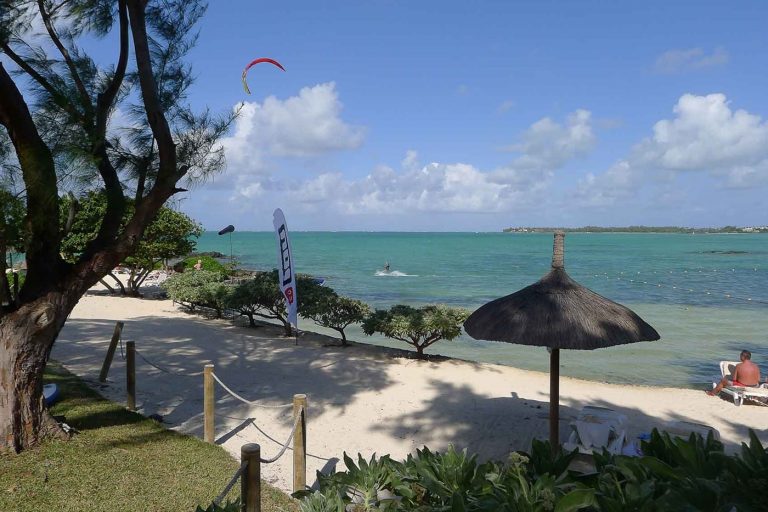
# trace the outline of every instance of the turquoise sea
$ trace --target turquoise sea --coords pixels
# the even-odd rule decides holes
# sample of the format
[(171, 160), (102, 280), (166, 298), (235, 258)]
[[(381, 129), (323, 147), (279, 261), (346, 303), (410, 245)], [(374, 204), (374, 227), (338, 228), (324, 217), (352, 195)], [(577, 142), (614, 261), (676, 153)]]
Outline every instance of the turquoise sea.
[[(661, 334), (661, 340), (592, 351), (565, 351), (561, 354), (562, 374), (599, 381), (682, 387), (701, 387), (718, 373), (717, 361), (737, 358), (742, 347), (752, 351), (754, 360), (768, 373), (768, 234), (711, 235), (571, 233), (566, 236), (565, 269), (577, 282), (636, 311)], [(415, 305), (443, 303), (472, 309), (535, 282), (548, 271), (551, 261), (552, 235), (491, 233), (295, 232), (290, 234), (297, 271), (324, 277), (334, 290), (381, 308), (398, 303)], [(436, 343), (428, 352), (543, 371), (549, 366), (546, 349), (474, 340), (465, 335), (456, 341)], [(277, 250), (273, 232), (234, 232), (231, 237), (233, 255), (243, 268), (268, 269), (276, 266)], [(213, 232), (202, 235), (197, 250), (230, 253), (230, 238)], [(401, 343), (368, 336), (353, 327), (350, 338), (358, 341), (406, 348)], [(301, 329), (323, 331), (310, 321), (304, 321)], [(390, 274), (380, 272), (387, 261), (391, 264)]]

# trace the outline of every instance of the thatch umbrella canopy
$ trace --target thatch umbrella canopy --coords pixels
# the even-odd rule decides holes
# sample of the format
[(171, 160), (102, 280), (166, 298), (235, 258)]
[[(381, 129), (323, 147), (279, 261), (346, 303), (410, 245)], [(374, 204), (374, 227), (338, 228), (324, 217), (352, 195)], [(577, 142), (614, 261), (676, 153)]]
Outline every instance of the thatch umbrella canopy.
[(550, 348), (550, 441), (554, 450), (559, 443), (559, 349), (589, 350), (623, 344), (660, 339), (658, 332), (631, 310), (584, 287), (569, 277), (564, 268), (564, 232), (555, 232), (552, 269), (539, 281), (512, 294), (492, 301), (480, 307), (464, 323), (465, 331), (474, 338)]

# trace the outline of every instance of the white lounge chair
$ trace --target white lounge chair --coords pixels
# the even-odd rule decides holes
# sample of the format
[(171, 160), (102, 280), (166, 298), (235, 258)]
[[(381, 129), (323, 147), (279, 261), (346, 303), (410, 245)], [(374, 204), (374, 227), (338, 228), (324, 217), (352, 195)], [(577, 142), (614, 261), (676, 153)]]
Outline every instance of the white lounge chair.
[(621, 454), (626, 440), (625, 426), (627, 422), (626, 416), (608, 408), (592, 406), (586, 406), (579, 413), (576, 419), (571, 422), (572, 431), (567, 442), (562, 445), (567, 450), (578, 449), (580, 453), (589, 454), (596, 450), (601, 452), (604, 447), (609, 453)]
[[(724, 387), (721, 392), (727, 394), (733, 398), (734, 405), (739, 406), (746, 400), (757, 405), (768, 406), (768, 384), (763, 384), (752, 387), (748, 386), (738, 386), (728, 385)], [(724, 361), (720, 361), (721, 376), (731, 379), (734, 369), (738, 362)], [(713, 388), (716, 387), (717, 383), (713, 383)]]

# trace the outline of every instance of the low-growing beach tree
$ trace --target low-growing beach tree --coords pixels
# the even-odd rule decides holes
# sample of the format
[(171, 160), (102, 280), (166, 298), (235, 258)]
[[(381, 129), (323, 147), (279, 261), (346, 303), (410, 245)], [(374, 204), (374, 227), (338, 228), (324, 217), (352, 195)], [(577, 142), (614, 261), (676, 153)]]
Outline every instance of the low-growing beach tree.
[[(155, 218), (147, 227), (135, 249), (120, 263), (129, 271), (125, 283), (112, 270), (108, 273), (123, 294), (139, 296), (139, 289), (151, 272), (163, 262), (169, 259), (186, 255), (195, 249), (197, 239), (202, 233), (202, 227), (187, 215), (163, 205), (158, 212)], [(61, 217), (61, 224), (64, 235), (61, 249), (67, 260), (75, 261), (98, 234), (99, 223), (106, 212), (107, 200), (103, 191), (91, 191), (79, 198), (69, 197), (62, 198)], [(123, 222), (127, 224), (134, 210), (134, 200), (127, 199), (126, 211), (123, 216)], [(102, 283), (114, 292), (111, 286), (102, 278)], [(76, 211), (72, 219), (68, 212)]]
[[(235, 310), (248, 317), (251, 326), (255, 326), (255, 317), (279, 321), (283, 326), (286, 336), (292, 336), (292, 328), (288, 320), (285, 299), (278, 285), (278, 272), (276, 269), (269, 272), (257, 272), (251, 278), (236, 286), (228, 297), (227, 307)], [(298, 273), (297, 280), (298, 312), (304, 316), (304, 308), (313, 303), (321, 287), (313, 277)]]
[(424, 350), (441, 339), (452, 340), (461, 335), (463, 322), (468, 318), (470, 312), (464, 309), (440, 305), (429, 305), (416, 308), (405, 305), (396, 305), (387, 310), (377, 310), (363, 321), (362, 327), (365, 334), (372, 335), (377, 332), (387, 337), (399, 340), (411, 345), (416, 349), (417, 355), (421, 359), (425, 358)]
[[(42, 401), (42, 372), (57, 336), (75, 305), (86, 291), (135, 250), (144, 233), (164, 203), (190, 183), (199, 182), (223, 167), (223, 151), (218, 142), (231, 123), (232, 113), (216, 119), (206, 112), (198, 115), (190, 109), (186, 97), (193, 80), (192, 69), (183, 59), (196, 40), (195, 24), (206, 11), (203, 0), (0, 0), (0, 123), (12, 144), (13, 158), (17, 164), (25, 210), (23, 245), (28, 272), (16, 303), (0, 306), (0, 451), (20, 451), (38, 444), (47, 434), (64, 437), (63, 430), (47, 412)], [(108, 203), (95, 236), (74, 262), (61, 257), (62, 230), (58, 222), (61, 195), (86, 188), (103, 188)], [(135, 199), (135, 207), (127, 223), (123, 219), (128, 207), (127, 194)], [(98, 62), (86, 51), (98, 43), (100, 56)], [(115, 62), (102, 66), (111, 44)]]
[(342, 339), (342, 346), (347, 346), (347, 340), (345, 330), (350, 325), (354, 323), (361, 323), (371, 312), (370, 306), (362, 301), (339, 295), (335, 293), (331, 293), (325, 295), (317, 300), (312, 307), (305, 311), (303, 315), (308, 317), (315, 321), (318, 325), (338, 331)]

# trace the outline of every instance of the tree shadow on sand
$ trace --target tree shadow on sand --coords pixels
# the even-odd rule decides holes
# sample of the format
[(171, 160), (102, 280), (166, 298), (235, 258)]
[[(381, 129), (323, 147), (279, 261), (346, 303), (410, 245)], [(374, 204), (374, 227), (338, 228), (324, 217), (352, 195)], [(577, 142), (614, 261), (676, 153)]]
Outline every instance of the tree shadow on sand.
[[(474, 392), (470, 387), (432, 379), (430, 386), (437, 397), (418, 410), (395, 416), (371, 426), (370, 430), (413, 440), (415, 447), (426, 445), (435, 450), (444, 450), (450, 445), (476, 453), (482, 459), (504, 459), (512, 451), (529, 451), (533, 439), (547, 440), (549, 431), (548, 418), (549, 402), (520, 398), (514, 390), (506, 397), (487, 397)], [(628, 438), (632, 439), (655, 428), (661, 429), (677, 421), (701, 423), (699, 419), (676, 413), (660, 418), (648, 414), (637, 408), (605, 400), (594, 400), (586, 401), (562, 399), (560, 405), (560, 440), (567, 440), (571, 430), (570, 424), (584, 406), (597, 406), (609, 408), (627, 416), (629, 420), (627, 430)], [(736, 434), (736, 438), (742, 441), (748, 441), (748, 427), (733, 421), (726, 421), (726, 426)], [(728, 452), (738, 450), (739, 442), (733, 440), (733, 436), (724, 436), (723, 441)], [(755, 429), (763, 443), (768, 443), (768, 429)], [(730, 404), (723, 402), (723, 407), (734, 407)], [(755, 413), (764, 412), (755, 407)], [(514, 388), (514, 383), (510, 383), (510, 390)]]

